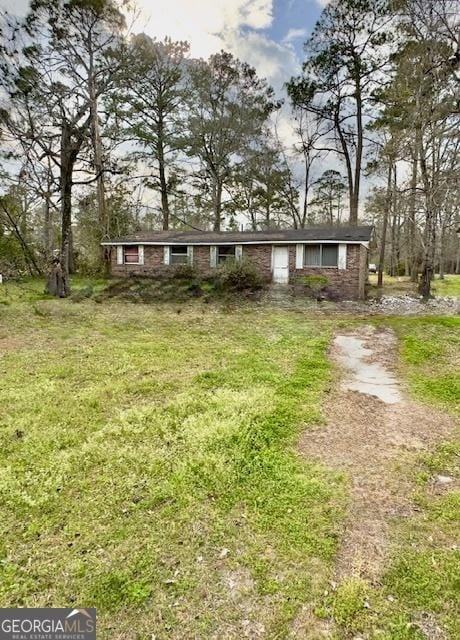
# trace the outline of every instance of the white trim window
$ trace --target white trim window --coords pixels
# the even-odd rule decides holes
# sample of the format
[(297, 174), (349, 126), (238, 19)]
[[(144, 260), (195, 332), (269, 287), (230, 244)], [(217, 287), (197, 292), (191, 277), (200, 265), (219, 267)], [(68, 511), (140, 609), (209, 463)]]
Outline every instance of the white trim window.
[(337, 268), (338, 264), (339, 244), (328, 244), (330, 243), (323, 244), (320, 243), (316, 244), (305, 244), (304, 255), (304, 268), (318, 268), (327, 267)]
[(123, 264), (133, 264), (137, 265), (140, 264), (140, 253), (138, 245), (124, 245), (123, 248)]
[(173, 265), (184, 264), (189, 264), (189, 253), (187, 245), (171, 245), (170, 248), (170, 260), (169, 264)]
[(229, 260), (236, 260), (236, 250), (235, 245), (222, 245), (217, 247), (217, 264), (218, 266), (223, 264)]

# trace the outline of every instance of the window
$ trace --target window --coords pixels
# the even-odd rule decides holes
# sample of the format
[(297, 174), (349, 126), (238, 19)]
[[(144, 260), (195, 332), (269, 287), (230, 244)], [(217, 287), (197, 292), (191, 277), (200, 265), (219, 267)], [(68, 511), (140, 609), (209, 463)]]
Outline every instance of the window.
[(125, 264), (139, 264), (139, 246), (124, 246), (123, 251), (123, 260)]
[(188, 264), (188, 253), (187, 246), (170, 246), (170, 264)]
[(235, 259), (235, 246), (217, 246), (217, 264), (221, 264), (225, 263), (228, 259)]
[(338, 267), (338, 244), (312, 244), (310, 245), (305, 245), (304, 264), (305, 267)]
[(321, 245), (305, 245), (305, 255), (304, 266), (321, 266)]
[(322, 246), (322, 258), (321, 265), (327, 267), (338, 267), (338, 245), (334, 244), (326, 244)]

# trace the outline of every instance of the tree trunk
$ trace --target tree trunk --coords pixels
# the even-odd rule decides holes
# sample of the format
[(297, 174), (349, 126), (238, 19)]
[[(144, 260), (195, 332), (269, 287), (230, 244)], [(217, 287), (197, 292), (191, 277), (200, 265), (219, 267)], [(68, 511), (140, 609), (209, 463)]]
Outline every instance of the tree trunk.
[(166, 176), (164, 149), (164, 126), (161, 117), (158, 123), (158, 136), (157, 151), (161, 198), (162, 210), (162, 226), (163, 230), (168, 230), (169, 226), (170, 212), (169, 205), (168, 188)]
[(389, 161), (386, 200), (386, 208), (384, 212), (382, 227), (382, 235), (379, 255), (378, 274), (378, 278), (377, 287), (382, 288), (383, 286), (383, 276), (385, 261), (385, 257), (386, 239), (388, 223), (388, 218), (390, 214), (391, 202), (392, 173), (393, 165), (392, 161)]
[(98, 211), (98, 218), (99, 222), (101, 239), (105, 240), (109, 239), (110, 234), (108, 213), (107, 211), (105, 193), (104, 168), (102, 148), (102, 143), (100, 135), (99, 124), (97, 109), (97, 100), (91, 108), (92, 133), (94, 156), (94, 166), (96, 177), (96, 191)]
[(397, 209), (397, 191), (396, 187), (397, 181), (396, 165), (394, 164), (393, 169), (392, 205), (392, 215), (391, 238), (391, 248), (390, 271), (390, 275), (393, 277), (399, 275), (399, 224)]
[(53, 260), (53, 261), (49, 271), (46, 287), (46, 292), (51, 295), (63, 298), (68, 295), (68, 290), (67, 281), (60, 260)]
[(346, 140), (340, 125), (339, 117), (340, 107), (340, 101), (334, 112), (334, 123), (336, 131), (337, 131), (344, 156), (346, 166), (349, 197), (349, 218), (350, 224), (357, 224), (352, 222), (352, 218), (357, 220), (357, 209), (355, 205), (353, 174), (350, 155)]
[(71, 244), (71, 201), (72, 179), (72, 171), (64, 161), (61, 167), (61, 239), (60, 262), (64, 286), (63, 290), (65, 295), (69, 294), (68, 282)]
[(441, 224), (439, 238), (439, 277), (442, 281), (444, 279), (445, 271), (445, 229), (443, 224)]
[(309, 186), (310, 174), (310, 167), (308, 155), (304, 152), (305, 172), (304, 199), (302, 215), (300, 222), (300, 227), (304, 228), (308, 219), (308, 224), (313, 224), (313, 220), (309, 217), (308, 204), (308, 199), (310, 184)]
[[(416, 245), (416, 197), (418, 165), (418, 141), (416, 141), (412, 163), (412, 169), (410, 187), (409, 218), (409, 254), (410, 276), (412, 282), (417, 282), (418, 278), (418, 263)], [(418, 131), (416, 134), (416, 138), (418, 138)]]
[[(89, 112), (91, 140), (93, 149), (93, 154), (94, 168), (96, 180), (96, 194), (98, 213), (99, 236), (101, 241), (109, 240), (110, 235), (109, 220), (105, 195), (105, 183), (103, 151), (98, 112), (98, 98), (94, 65), (94, 54), (92, 36), (90, 32), (87, 43), (89, 58), (88, 81), (88, 90), (90, 101), (90, 114)], [(100, 247), (100, 257), (102, 265), (108, 270), (107, 255), (107, 251), (105, 247)], [(72, 257), (71, 248), (69, 242), (69, 267), (72, 268)]]
[(221, 227), (222, 205), (222, 194), (223, 188), (222, 183), (219, 179), (215, 180), (213, 188), (213, 196), (214, 204), (213, 202), (214, 214), (213, 231), (217, 232), (221, 231)]
[(53, 244), (52, 233), (52, 207), (51, 196), (52, 180), (51, 161), (48, 156), (47, 181), (46, 191), (44, 194), (44, 211), (43, 234), (43, 243), (45, 256), (47, 261), (51, 260)]
[(436, 238), (436, 222), (433, 207), (431, 188), (423, 146), (420, 151), (420, 164), (424, 184), (425, 196), (425, 204), (426, 208), (425, 217), (424, 250), (422, 272), (419, 287), (419, 292), (425, 300), (431, 296), (431, 283), (434, 276), (434, 262)]
[(362, 105), (362, 99), (360, 79), (360, 70), (358, 65), (355, 69), (356, 76), (355, 83), (356, 114), (357, 128), (357, 137), (356, 152), (354, 172), (354, 180), (353, 195), (351, 203), (350, 216), (349, 221), (351, 225), (357, 225), (358, 221), (359, 199), (362, 162), (363, 148), (363, 128)]
[(69, 125), (63, 124), (61, 133), (60, 174), (61, 216), (61, 238), (60, 261), (60, 267), (62, 271), (63, 285), (63, 290), (66, 296), (70, 293), (69, 282), (69, 276), (71, 264), (71, 221), (73, 171), (78, 152), (81, 146), (81, 141), (74, 143), (72, 141), (72, 131)]

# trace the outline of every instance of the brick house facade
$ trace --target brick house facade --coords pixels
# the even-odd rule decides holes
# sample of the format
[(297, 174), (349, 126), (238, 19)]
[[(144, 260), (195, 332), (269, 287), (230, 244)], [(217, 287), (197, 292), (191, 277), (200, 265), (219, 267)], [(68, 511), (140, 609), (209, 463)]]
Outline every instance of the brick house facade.
[(372, 231), (371, 227), (339, 227), (267, 232), (214, 233), (208, 232), (153, 232), (117, 239), (103, 244), (111, 246), (111, 273), (113, 277), (151, 276), (176, 266), (181, 262), (191, 265), (198, 273), (205, 274), (213, 273), (227, 254), (233, 259), (251, 261), (266, 282), (295, 283), (299, 276), (319, 275), (327, 277), (327, 289), (334, 297), (344, 299), (364, 298), (367, 279), (368, 261), (368, 249)]

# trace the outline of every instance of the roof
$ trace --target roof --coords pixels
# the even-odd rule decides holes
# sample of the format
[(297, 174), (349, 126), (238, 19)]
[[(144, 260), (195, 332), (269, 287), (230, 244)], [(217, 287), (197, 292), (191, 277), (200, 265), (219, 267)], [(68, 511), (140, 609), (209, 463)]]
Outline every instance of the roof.
[(130, 244), (155, 244), (164, 245), (185, 244), (189, 245), (226, 244), (291, 243), (306, 241), (323, 241), (356, 243), (369, 242), (372, 236), (373, 226), (338, 226), (336, 227), (310, 227), (303, 229), (294, 229), (259, 231), (244, 231), (240, 232), (226, 231), (222, 232), (202, 231), (179, 231), (173, 230), (140, 232), (127, 236), (117, 238), (101, 243), (105, 245)]

